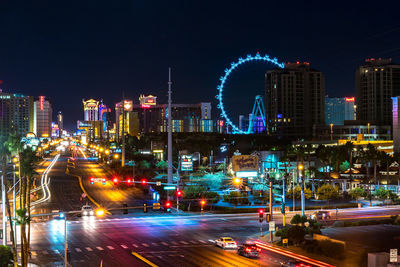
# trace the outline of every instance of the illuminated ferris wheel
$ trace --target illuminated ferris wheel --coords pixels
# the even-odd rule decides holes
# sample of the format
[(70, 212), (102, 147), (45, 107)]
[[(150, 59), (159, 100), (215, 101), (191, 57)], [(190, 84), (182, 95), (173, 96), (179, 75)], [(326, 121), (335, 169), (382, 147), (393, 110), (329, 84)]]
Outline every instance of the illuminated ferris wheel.
[(246, 134), (253, 133), (253, 127), (254, 119), (257, 112), (263, 121), (264, 127), (266, 127), (265, 111), (263, 111), (262, 96), (256, 96), (256, 98), (253, 109), (252, 117), (247, 131), (240, 129), (233, 123), (227, 114), (224, 104), (223, 97), (224, 86), (232, 72), (242, 64), (251, 62), (256, 61), (260, 61), (272, 64), (280, 68), (284, 68), (284, 63), (279, 63), (277, 58), (272, 58), (268, 55), (262, 56), (258, 53), (254, 56), (248, 54), (246, 58), (240, 58), (235, 62), (231, 63), (229, 68), (225, 69), (225, 74), (219, 78), (220, 82), (218, 86), (217, 85), (218, 94), (216, 97), (218, 101), (218, 107), (221, 111), (221, 115), (226, 121), (226, 123), (232, 127), (232, 132), (238, 134)]

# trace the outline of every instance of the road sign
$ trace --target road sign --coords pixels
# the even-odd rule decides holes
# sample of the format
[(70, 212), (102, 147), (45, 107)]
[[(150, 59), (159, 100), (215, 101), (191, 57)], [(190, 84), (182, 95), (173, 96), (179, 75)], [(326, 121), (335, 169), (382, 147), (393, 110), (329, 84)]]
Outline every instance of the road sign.
[(182, 155), (181, 158), (181, 171), (193, 171), (193, 156), (191, 155)]
[(390, 249), (390, 262), (397, 262), (398, 254), (398, 250), (396, 249)]
[(269, 224), (269, 231), (271, 232), (275, 231), (275, 221), (270, 221)]
[(282, 243), (284, 244), (288, 244), (288, 239), (286, 238), (284, 239), (282, 239)]
[(160, 209), (160, 203), (153, 203), (153, 209)]
[(164, 190), (175, 190), (176, 188), (176, 186), (164, 186)]

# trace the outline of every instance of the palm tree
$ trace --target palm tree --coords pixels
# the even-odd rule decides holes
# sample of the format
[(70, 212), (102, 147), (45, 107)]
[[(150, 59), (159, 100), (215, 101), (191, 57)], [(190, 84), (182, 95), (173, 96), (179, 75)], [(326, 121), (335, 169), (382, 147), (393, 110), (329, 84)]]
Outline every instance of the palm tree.
[[(19, 210), (18, 217), (20, 221), (21, 231), (21, 253), (22, 259), (21, 261), (23, 266), (27, 266), (28, 262), (30, 241), (30, 220), (31, 216), (30, 209), (30, 194), (32, 181), (33, 177), (37, 174), (35, 170), (35, 166), (39, 159), (31, 148), (27, 147), (21, 151), (20, 156), (20, 160), (21, 178), (20, 182), (22, 185), (22, 191), (20, 191), (20, 199), (22, 199), (22, 205)], [(29, 228), (26, 231), (26, 226)]]
[[(7, 168), (7, 162), (8, 162), (10, 158), (10, 154), (4, 138), (0, 138), (0, 158), (2, 167), (3, 183), (4, 188), (8, 188), (6, 184), (7, 178), (6, 180)], [(13, 223), (11, 223), (13, 220), (11, 213), (10, 205), (9, 201), (8, 194), (5, 194), (6, 205), (8, 220), (10, 223), (10, 227), (12, 247), (13, 255), (14, 266), (17, 267), (18, 265), (18, 259), (17, 257), (18, 253), (16, 250), (15, 240), (14, 238), (15, 236), (14, 231), (15, 231)]]

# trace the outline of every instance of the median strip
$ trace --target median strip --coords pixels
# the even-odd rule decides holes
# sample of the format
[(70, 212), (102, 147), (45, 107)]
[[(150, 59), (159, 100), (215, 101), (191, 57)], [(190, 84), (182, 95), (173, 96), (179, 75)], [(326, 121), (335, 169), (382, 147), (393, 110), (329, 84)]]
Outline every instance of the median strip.
[(309, 258), (305, 256), (288, 251), (275, 247), (269, 244), (258, 241), (255, 241), (255, 244), (261, 248), (283, 255), (288, 257), (306, 262), (306, 263), (314, 265), (320, 267), (335, 267), (335, 266), (316, 260)]
[(154, 267), (158, 267), (159, 266), (155, 264), (150, 261), (142, 256), (135, 252), (131, 252), (131, 254), (144, 262), (150, 266)]
[[(73, 176), (78, 178), (80, 187), (81, 187), (81, 189), (93, 204), (97, 206), (98, 208), (102, 208), (105, 209), (91, 197), (86, 190), (83, 185), (81, 177), (77, 175), (73, 174), (72, 175), (69, 171), (68, 173), (66, 172), (67, 175)], [(109, 216), (111, 213), (109, 211), (105, 210), (105, 211)]]

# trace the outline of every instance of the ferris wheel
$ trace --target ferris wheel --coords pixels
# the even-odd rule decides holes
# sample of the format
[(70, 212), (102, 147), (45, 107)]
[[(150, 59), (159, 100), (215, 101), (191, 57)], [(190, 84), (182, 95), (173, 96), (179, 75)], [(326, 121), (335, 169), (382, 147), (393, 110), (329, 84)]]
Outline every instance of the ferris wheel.
[[(284, 63), (280, 63), (276, 57), (272, 58), (268, 55), (262, 56), (257, 52), (255, 56), (249, 55), (245, 58), (239, 58), (236, 62), (232, 62), (229, 68), (225, 69), (225, 74), (219, 78), (220, 82), (218, 86), (217, 85), (218, 94), (216, 97), (218, 101), (217, 107), (221, 110), (221, 115), (226, 121), (226, 123), (232, 127), (232, 132), (236, 134), (247, 134), (252, 133), (252, 126), (255, 121), (250, 121), (248, 130), (244, 131), (234, 124), (227, 114), (224, 104), (223, 97), (223, 93), (225, 85), (229, 77), (235, 69), (243, 64), (255, 61), (259, 61), (272, 64), (279, 68), (284, 68)], [(256, 96), (255, 104), (253, 108), (253, 112), (259, 112), (262, 108), (255, 106), (263, 102), (259, 100), (261, 96)], [(261, 115), (265, 128), (266, 124), (265, 113)], [(260, 112), (265, 112), (264, 110)]]

